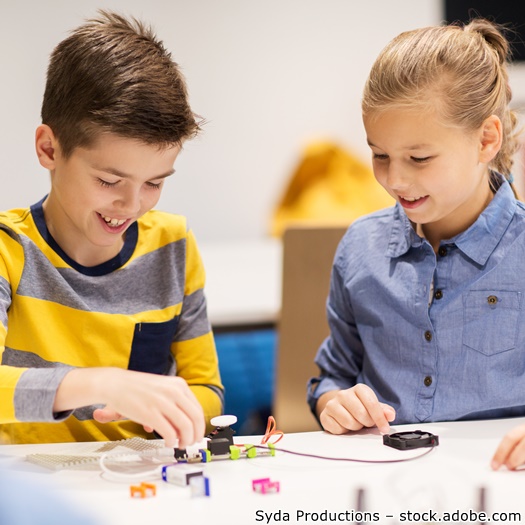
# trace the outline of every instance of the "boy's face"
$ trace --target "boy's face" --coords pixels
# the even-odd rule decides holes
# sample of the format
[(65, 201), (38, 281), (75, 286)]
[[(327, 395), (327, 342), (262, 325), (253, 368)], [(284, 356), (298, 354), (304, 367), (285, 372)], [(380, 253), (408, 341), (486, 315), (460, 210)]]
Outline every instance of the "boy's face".
[(180, 150), (180, 145), (164, 148), (106, 133), (93, 147), (75, 149), (69, 158), (64, 159), (57, 144), (52, 148), (53, 158), (49, 167), (51, 174), (51, 190), (44, 204), (44, 212), (48, 229), (61, 247), (73, 260), (85, 266), (93, 266), (106, 261), (117, 255), (123, 246), (125, 233), (128, 227), (158, 202), (165, 179), (174, 172), (174, 163)]

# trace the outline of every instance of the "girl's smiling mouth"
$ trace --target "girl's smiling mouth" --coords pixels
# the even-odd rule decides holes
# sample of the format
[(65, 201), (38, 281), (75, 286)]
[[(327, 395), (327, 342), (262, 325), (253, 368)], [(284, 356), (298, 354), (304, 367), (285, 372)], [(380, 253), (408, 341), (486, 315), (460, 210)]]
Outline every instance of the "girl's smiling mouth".
[(400, 204), (405, 208), (413, 209), (414, 208), (421, 206), (427, 200), (429, 196), (427, 194), (426, 196), (418, 197), (412, 197), (404, 196), (406, 197), (398, 196), (398, 197)]

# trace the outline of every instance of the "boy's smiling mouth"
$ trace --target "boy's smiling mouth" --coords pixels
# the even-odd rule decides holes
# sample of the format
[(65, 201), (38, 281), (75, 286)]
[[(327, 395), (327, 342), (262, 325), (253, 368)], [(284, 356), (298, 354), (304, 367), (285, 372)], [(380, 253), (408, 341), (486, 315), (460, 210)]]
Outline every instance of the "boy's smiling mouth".
[(103, 214), (99, 213), (98, 215), (103, 219), (108, 226), (115, 228), (117, 228), (121, 226), (126, 223), (129, 219), (120, 219), (112, 218)]

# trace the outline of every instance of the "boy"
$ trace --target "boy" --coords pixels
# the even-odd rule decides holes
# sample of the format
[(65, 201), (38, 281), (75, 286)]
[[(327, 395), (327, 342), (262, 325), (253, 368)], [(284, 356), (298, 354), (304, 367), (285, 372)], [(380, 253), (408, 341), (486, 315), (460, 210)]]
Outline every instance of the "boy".
[(16, 443), (115, 440), (157, 431), (170, 447), (177, 441), (181, 448), (202, 439), (208, 419), (221, 413), (223, 397), (216, 354), (203, 292), (204, 273), (193, 235), (182, 217), (151, 210), (157, 203), (165, 180), (174, 172), (173, 165), (184, 142), (199, 132), (199, 125), (189, 106), (184, 79), (172, 58), (151, 30), (135, 19), (129, 21), (114, 13), (101, 11), (98, 18), (88, 21), (58, 45), (51, 56), (42, 108), (42, 124), (36, 129), (36, 151), (41, 165), (50, 171), (51, 189), (48, 195), (30, 208), (0, 214), (0, 427), (3, 440)]

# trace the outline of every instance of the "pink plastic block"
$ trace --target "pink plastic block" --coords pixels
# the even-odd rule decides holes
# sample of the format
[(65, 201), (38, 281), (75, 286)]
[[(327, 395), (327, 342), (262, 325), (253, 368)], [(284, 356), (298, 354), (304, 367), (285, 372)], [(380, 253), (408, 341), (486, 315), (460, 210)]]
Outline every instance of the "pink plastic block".
[(280, 483), (277, 481), (272, 482), (269, 478), (262, 478), (260, 479), (252, 480), (252, 490), (261, 494), (278, 493), (280, 490)]

